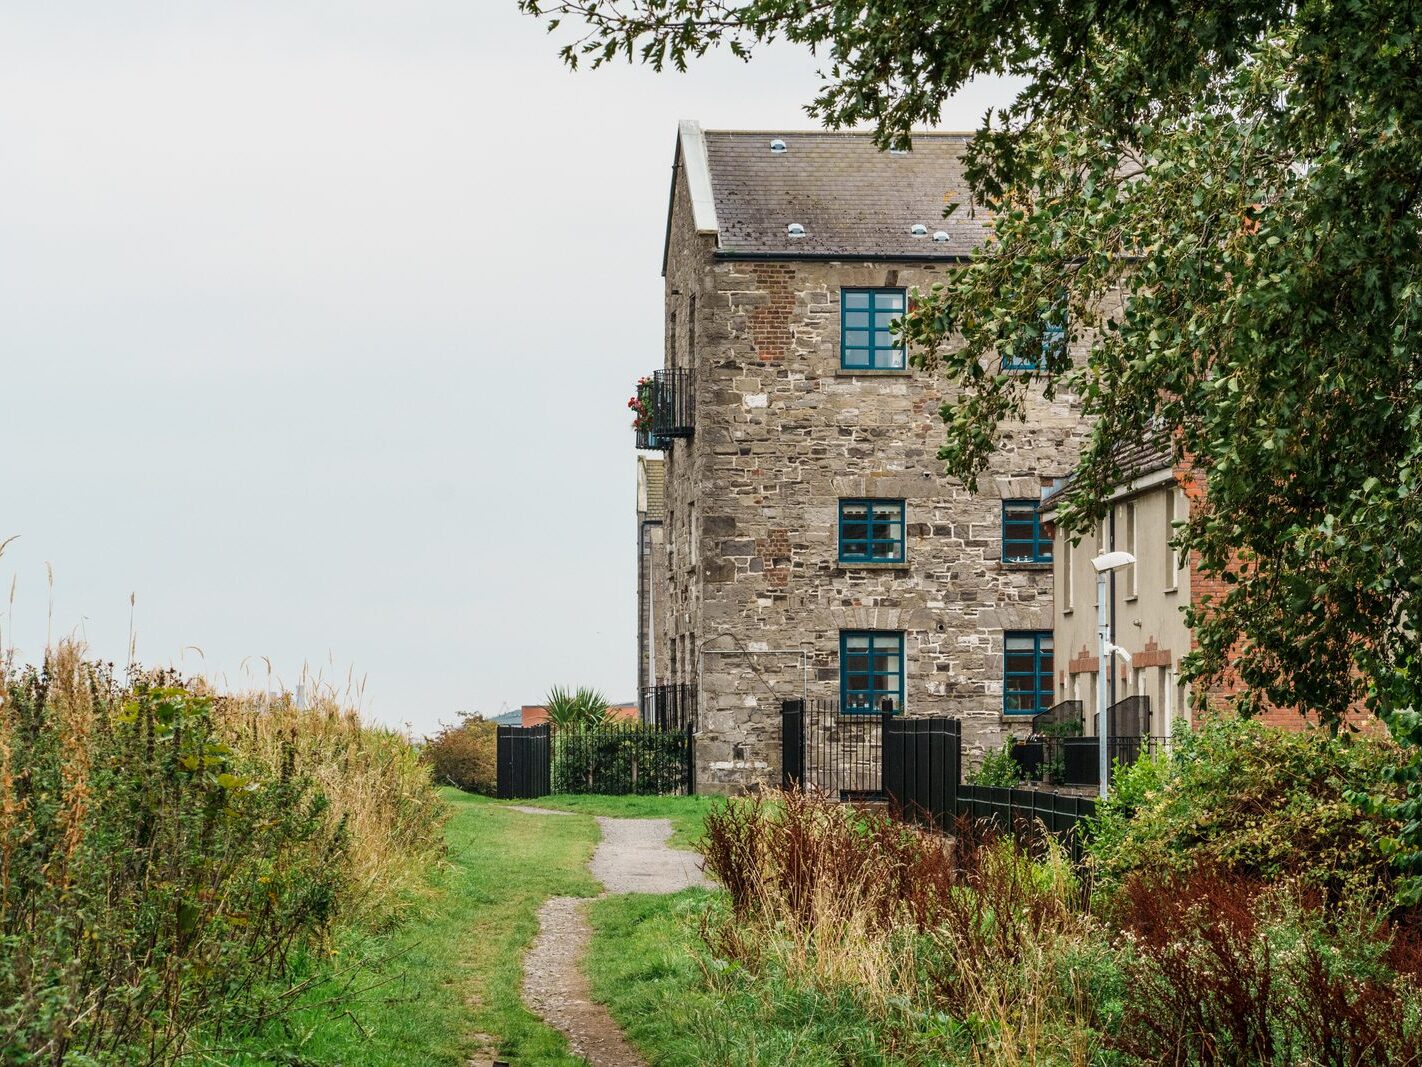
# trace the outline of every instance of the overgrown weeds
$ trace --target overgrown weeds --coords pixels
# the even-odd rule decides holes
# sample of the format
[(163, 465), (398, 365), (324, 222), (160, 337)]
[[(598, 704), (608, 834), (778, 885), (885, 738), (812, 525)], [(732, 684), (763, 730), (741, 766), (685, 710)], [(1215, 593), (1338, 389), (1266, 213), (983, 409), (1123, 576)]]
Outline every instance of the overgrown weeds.
[(372, 908), (434, 844), (439, 814), (418, 788), (427, 778), (393, 736), (363, 731), (354, 719), (329, 707), (307, 712), (222, 700), (160, 675), (122, 686), (104, 665), (85, 662), (77, 647), (55, 649), (41, 670), (26, 669), (4, 679), (0, 731), (0, 1061), (44, 1064), (107, 1062), (171, 1063), (195, 1030), (221, 1035), (259, 1024), (283, 1009), (279, 982), (298, 953), (321, 946), (329, 926), (359, 907)]
[(885, 812), (838, 804), (821, 795), (792, 793), (738, 799), (707, 818), (703, 849), (709, 869), (727, 890), (727, 908), (708, 910), (700, 923), (708, 983), (738, 997), (747, 980), (778, 999), (795, 989), (858, 1012), (877, 1035), (875, 1056), (912, 1063), (1162, 1063), (1192, 1065), (1416, 1064), (1422, 1062), (1422, 941), (1415, 917), (1392, 915), (1381, 892), (1336, 898), (1330, 881), (1302, 875), (1270, 881), (1200, 864), (1133, 872), (1112, 887), (1101, 913), (1063, 849), (1047, 834), (1021, 842), (963, 821), (947, 836), (896, 823)]

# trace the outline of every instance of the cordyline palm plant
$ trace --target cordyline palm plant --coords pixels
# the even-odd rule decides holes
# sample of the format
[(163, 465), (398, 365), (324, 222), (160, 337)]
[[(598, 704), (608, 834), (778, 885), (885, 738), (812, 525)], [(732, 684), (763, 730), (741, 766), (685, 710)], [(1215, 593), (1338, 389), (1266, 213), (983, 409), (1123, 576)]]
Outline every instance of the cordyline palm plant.
[(599, 726), (606, 721), (608, 714), (608, 702), (601, 692), (581, 686), (572, 692), (556, 685), (549, 692), (545, 701), (548, 713), (548, 720), (557, 727), (576, 729)]

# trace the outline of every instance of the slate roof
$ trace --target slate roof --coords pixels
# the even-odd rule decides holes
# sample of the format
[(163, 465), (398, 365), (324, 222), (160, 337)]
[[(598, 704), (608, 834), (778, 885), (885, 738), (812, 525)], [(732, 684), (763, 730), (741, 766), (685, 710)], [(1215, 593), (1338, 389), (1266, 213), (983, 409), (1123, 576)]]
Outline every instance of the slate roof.
[[(1118, 486), (1124, 487), (1137, 480), (1151, 474), (1172, 468), (1174, 463), (1170, 436), (1162, 432), (1149, 431), (1136, 441), (1118, 443), (1113, 450), (1121, 472)], [(1053, 510), (1064, 494), (1070, 490), (1075, 480), (1075, 476), (1070, 476), (1043, 497), (1040, 508), (1044, 513)]]
[[(986, 211), (970, 211), (970, 193), (963, 173), (964, 153), (971, 135), (960, 133), (917, 133), (911, 151), (902, 155), (878, 151), (867, 132), (777, 132), (704, 131), (704, 146), (717, 227), (719, 255), (927, 259), (954, 259), (969, 255), (989, 231)], [(794, 222), (804, 226), (805, 236), (791, 239), (786, 230)], [(926, 226), (929, 236), (912, 236), (914, 223)], [(783, 153), (772, 152), (770, 145), (777, 138), (787, 146)], [(931, 235), (940, 229), (948, 234), (948, 240), (936, 243)], [(949, 218), (942, 217), (946, 206), (960, 205)]]

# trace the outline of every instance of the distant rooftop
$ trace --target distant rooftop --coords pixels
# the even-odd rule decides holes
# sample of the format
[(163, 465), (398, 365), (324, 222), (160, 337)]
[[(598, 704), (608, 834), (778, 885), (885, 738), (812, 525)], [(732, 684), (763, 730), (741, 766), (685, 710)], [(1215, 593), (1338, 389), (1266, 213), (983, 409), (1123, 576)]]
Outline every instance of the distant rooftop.
[(664, 521), (664, 460), (657, 458), (638, 456), (638, 509), (644, 516), (647, 521)]
[[(715, 234), (718, 256), (766, 258), (959, 259), (972, 253), (990, 229), (986, 211), (973, 212), (963, 168), (969, 133), (915, 132), (911, 152), (880, 152), (867, 132), (703, 131), (696, 122), (682, 122), (679, 132), (677, 160), (686, 167), (697, 231)], [(944, 209), (958, 204), (952, 216), (943, 218)]]

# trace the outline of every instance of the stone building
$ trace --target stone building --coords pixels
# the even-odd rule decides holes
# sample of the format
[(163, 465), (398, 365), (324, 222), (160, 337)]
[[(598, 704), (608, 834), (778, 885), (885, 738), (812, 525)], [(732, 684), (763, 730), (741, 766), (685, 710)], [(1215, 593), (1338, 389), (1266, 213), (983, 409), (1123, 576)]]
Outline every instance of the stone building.
[(637, 533), (638, 693), (642, 694), (655, 685), (658, 678), (664, 676), (660, 669), (667, 661), (667, 604), (669, 591), (664, 534), (664, 460), (639, 454), (637, 464)]
[[(787, 699), (838, 701), (842, 712), (959, 716), (969, 758), (1027, 724), (1054, 696), (1051, 542), (1037, 516), (1043, 489), (1070, 471), (1079, 453), (1082, 425), (1073, 397), (1034, 398), (1025, 423), (1004, 427), (1002, 446), (975, 494), (943, 475), (937, 458), (945, 383), (914, 369), (888, 323), (902, 315), (914, 289), (926, 289), (968, 258), (986, 228), (969, 210), (963, 167), (966, 134), (917, 134), (911, 153), (880, 153), (864, 133), (713, 132), (684, 121), (677, 136), (664, 254), (666, 347), (663, 368), (637, 390), (645, 412), (637, 443), (665, 454), (666, 656), (659, 653), (654, 682), (694, 685), (698, 707), (697, 789), (729, 792), (780, 778), (780, 703)], [(1036, 356), (1003, 369), (1030, 372)], [(945, 220), (945, 206), (966, 205)]]

